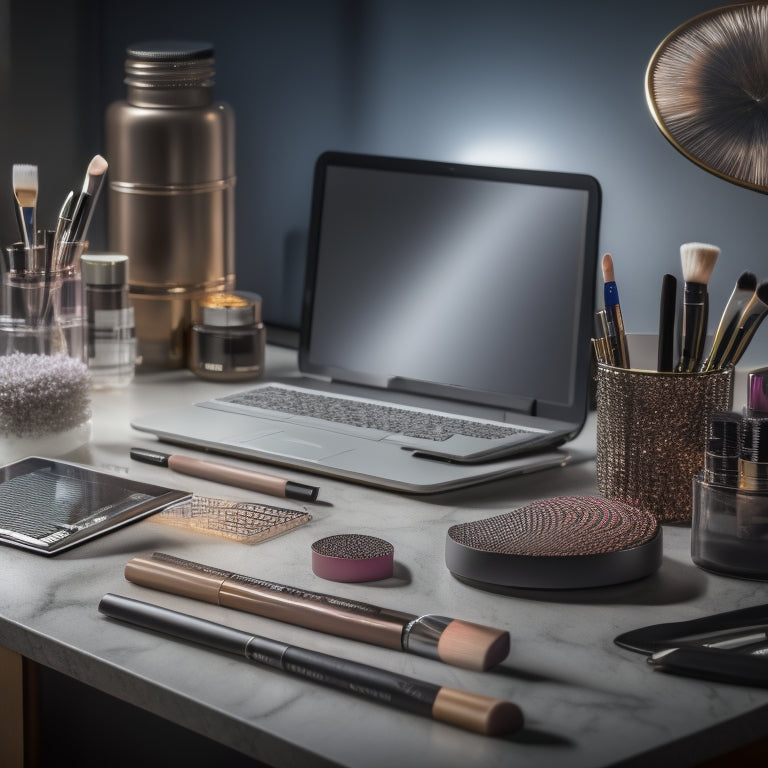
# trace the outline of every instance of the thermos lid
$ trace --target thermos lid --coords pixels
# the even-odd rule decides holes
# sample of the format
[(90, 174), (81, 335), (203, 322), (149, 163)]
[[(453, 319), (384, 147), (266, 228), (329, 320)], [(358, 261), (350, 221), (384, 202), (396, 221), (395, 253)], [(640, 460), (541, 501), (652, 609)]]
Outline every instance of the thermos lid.
[[(210, 99), (210, 90), (214, 81), (214, 47), (206, 42), (175, 40), (142, 41), (131, 45), (126, 48), (127, 57), (125, 63), (125, 82), (129, 88), (129, 101), (140, 106), (161, 106), (167, 102), (177, 106), (192, 106), (205, 103)], [(176, 95), (169, 100), (168, 91)], [(181, 103), (176, 103), (177, 98), (181, 99)]]
[(81, 259), (82, 282), (89, 285), (115, 286), (127, 284), (128, 268), (128, 256), (121, 254), (82, 254)]
[(197, 300), (198, 320), (204, 325), (218, 327), (240, 327), (253, 325), (261, 321), (261, 297), (253, 293), (240, 292), (234, 293), (219, 292), (206, 295)]
[(126, 50), (126, 54), (131, 58), (147, 61), (189, 61), (210, 58), (214, 57), (214, 47), (210, 43), (198, 41), (168, 40), (159, 40), (155, 41), (145, 41), (129, 45)]

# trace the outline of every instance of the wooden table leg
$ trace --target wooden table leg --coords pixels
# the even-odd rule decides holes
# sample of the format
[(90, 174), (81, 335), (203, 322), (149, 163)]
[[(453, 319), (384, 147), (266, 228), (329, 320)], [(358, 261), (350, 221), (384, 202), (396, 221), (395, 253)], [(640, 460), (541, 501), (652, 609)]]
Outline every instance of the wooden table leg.
[(14, 652), (0, 646), (0, 765), (10, 768), (36, 768), (39, 764), (39, 744), (38, 677), (35, 663)]

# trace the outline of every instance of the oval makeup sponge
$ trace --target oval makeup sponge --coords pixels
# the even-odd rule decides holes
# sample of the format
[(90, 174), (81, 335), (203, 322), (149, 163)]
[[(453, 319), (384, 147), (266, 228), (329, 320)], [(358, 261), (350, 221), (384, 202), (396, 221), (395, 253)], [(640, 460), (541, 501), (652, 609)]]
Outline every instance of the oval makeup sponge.
[(312, 543), (312, 570), (318, 576), (328, 580), (340, 582), (363, 582), (384, 579), (392, 576), (394, 568), (394, 549), (392, 544), (380, 538), (361, 534), (347, 533), (327, 537)]

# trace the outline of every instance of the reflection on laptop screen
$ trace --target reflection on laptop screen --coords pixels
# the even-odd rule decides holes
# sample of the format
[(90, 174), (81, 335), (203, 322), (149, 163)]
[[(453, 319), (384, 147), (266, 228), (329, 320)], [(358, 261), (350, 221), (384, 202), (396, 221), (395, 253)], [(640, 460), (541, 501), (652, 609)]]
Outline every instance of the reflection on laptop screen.
[(536, 400), (538, 410), (552, 404), (558, 417), (584, 405), (586, 370), (576, 359), (587, 357), (594, 288), (597, 227), (597, 185), (591, 177), (425, 163), (413, 167), (376, 167), (335, 164), (331, 156), (322, 179), (322, 210), (315, 218), (308, 277), (314, 282), (311, 307), (305, 307), (305, 320), (311, 330), (308, 348), (303, 351), (302, 368), (385, 385), (392, 379), (426, 382), (514, 399)]

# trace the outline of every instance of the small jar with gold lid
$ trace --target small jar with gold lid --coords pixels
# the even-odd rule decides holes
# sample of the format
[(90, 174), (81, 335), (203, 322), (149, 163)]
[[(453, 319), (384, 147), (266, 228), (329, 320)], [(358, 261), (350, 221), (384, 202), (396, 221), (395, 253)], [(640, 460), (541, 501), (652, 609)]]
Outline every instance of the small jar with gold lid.
[(193, 302), (189, 346), (189, 368), (198, 376), (206, 380), (233, 381), (255, 379), (262, 375), (264, 368), (266, 333), (261, 317), (261, 297), (255, 293), (239, 292), (208, 293)]

